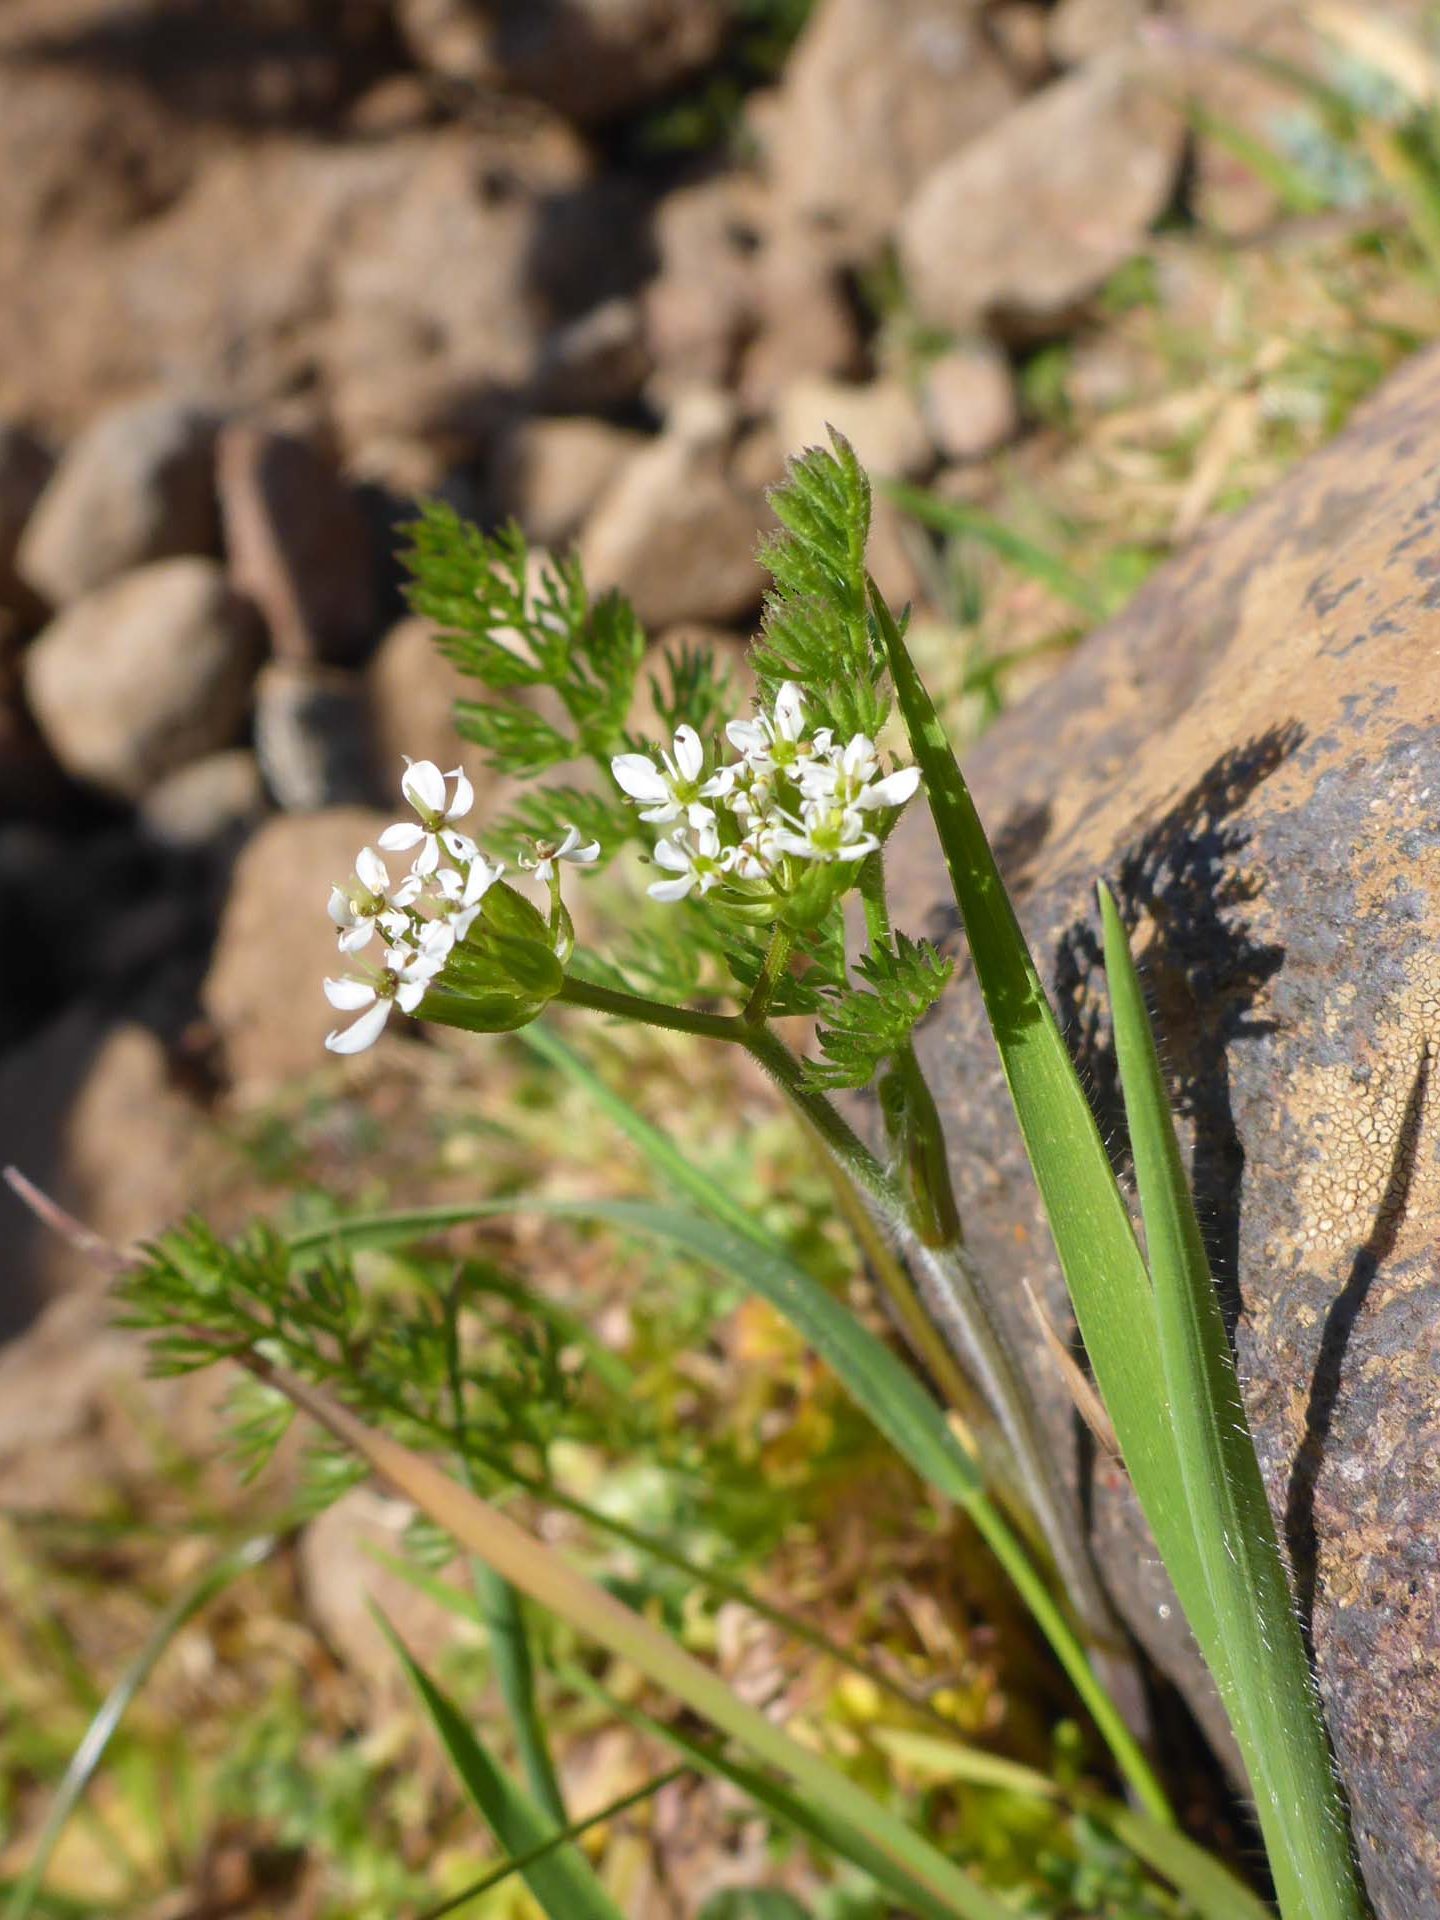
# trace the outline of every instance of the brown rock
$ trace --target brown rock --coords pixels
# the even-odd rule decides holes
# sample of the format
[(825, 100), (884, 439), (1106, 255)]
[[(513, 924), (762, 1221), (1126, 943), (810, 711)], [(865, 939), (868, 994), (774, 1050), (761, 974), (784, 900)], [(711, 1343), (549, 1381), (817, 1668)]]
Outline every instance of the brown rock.
[(884, 377), (863, 385), (813, 378), (798, 380), (785, 392), (776, 414), (776, 429), (787, 455), (828, 442), (828, 429), (833, 426), (850, 441), (865, 469), (880, 478), (917, 478), (933, 464), (933, 452), (924, 419), (910, 388), (894, 377)]
[(1184, 144), (1185, 124), (1157, 67), (1127, 53), (1098, 60), (1041, 92), (931, 173), (906, 207), (898, 232), (901, 263), (918, 311), (931, 324), (963, 332), (987, 322), (1023, 338), (1045, 333), (1061, 324), (1138, 250), (1173, 193)]
[[(346, 1494), (309, 1523), (300, 1538), (298, 1564), (306, 1608), (334, 1652), (374, 1696), (398, 1705), (413, 1697), (393, 1648), (374, 1614), (377, 1607), (421, 1665), (429, 1668), (466, 1638), (466, 1626), (402, 1575), (383, 1564), (379, 1556), (404, 1558), (404, 1536), (413, 1508), (366, 1485)], [(478, 1628), (468, 1636), (478, 1641)]]
[(480, 792), (491, 779), (479, 749), (459, 738), (455, 723), (455, 704), (458, 699), (479, 697), (482, 689), (464, 677), (436, 647), (432, 624), (416, 616), (400, 622), (385, 638), (368, 670), (370, 728), (375, 760), (374, 789), (381, 794), (398, 793), (404, 758), (432, 760), (444, 770), (456, 765), (463, 766)]
[(772, 411), (794, 380), (816, 376), (852, 380), (862, 371), (865, 357), (852, 295), (823, 242), (809, 229), (793, 225), (773, 231), (757, 265), (756, 282), (758, 336), (745, 352), (738, 392), (743, 406), (755, 415)]
[(983, 458), (1013, 438), (1019, 427), (1019, 400), (1009, 363), (1002, 350), (990, 343), (979, 341), (945, 351), (928, 364), (920, 381), (921, 408), (938, 452), (948, 460), (965, 461)]
[(329, 461), (305, 441), (246, 423), (233, 423), (222, 432), (217, 452), (217, 477), (230, 578), (235, 590), (255, 604), (267, 625), (273, 655), (284, 661), (354, 665), (376, 639), (379, 617), (376, 561), (369, 522), (356, 498)]
[(499, 6), (482, 7), (473, 0), (401, 0), (398, 24), (416, 58), (451, 81), (508, 85), (587, 125), (611, 119), (661, 95), (707, 64), (719, 49), (730, 23), (729, 9), (719, 0), (503, 0)]
[(1052, 77), (1053, 70), (1048, 41), (1049, 10), (1038, 0), (1003, 0), (986, 13), (986, 26), (1012, 77), (1027, 92)]
[(741, 348), (755, 328), (759, 298), (756, 261), (765, 215), (754, 183), (732, 172), (666, 194), (655, 211), (653, 230), (659, 268), (642, 295), (646, 343), (656, 366), (656, 392), (661, 401), (692, 384), (726, 384), (732, 379)]
[(598, 590), (617, 586), (631, 598), (643, 623), (654, 629), (687, 620), (726, 622), (744, 617), (758, 606), (765, 582), (754, 556), (762, 514), (760, 501), (735, 484), (727, 468), (728, 410), (718, 396), (696, 394), (676, 410), (667, 431), (629, 460), (584, 527), (579, 549), (587, 580)]
[(1049, 20), (1049, 45), (1055, 61), (1062, 66), (1080, 65), (1133, 38), (1152, 10), (1148, 0), (1060, 0)]
[(98, 418), (66, 451), (30, 515), (15, 561), (25, 582), (47, 602), (61, 607), (137, 566), (176, 555), (211, 555), (218, 545), (213, 463), (216, 424), (213, 416), (184, 400), (162, 398), (112, 410)]
[(254, 728), (256, 753), (269, 795), (285, 810), (301, 812), (362, 803), (373, 796), (372, 749), (368, 731), (369, 707), (363, 675), (357, 671), (275, 660), (262, 667), (254, 688)]
[(7, 615), (24, 624), (34, 620), (42, 610), (38, 595), (20, 578), (15, 561), (23, 532), (54, 468), (53, 456), (37, 438), (15, 424), (0, 421), (0, 619)]
[(976, 0), (896, 0), (882, 7), (871, 0), (822, 0), (788, 62), (778, 105), (767, 117), (768, 168), (777, 200), (777, 226), (808, 224), (822, 231), (834, 257), (858, 263), (873, 256), (889, 238), (902, 207), (933, 168), (1006, 116), (1020, 93), (988, 36)]
[[(116, 1023), (95, 1005), (83, 1003), (35, 1033), (6, 1055), (0, 1070), (0, 1154), (112, 1243), (123, 1246), (152, 1236), (204, 1199), (208, 1183), (227, 1161), (217, 1135), (175, 1082), (165, 1047), (146, 1026)], [(94, 1294), (107, 1277), (87, 1257), (38, 1226), (6, 1188), (0, 1194), (7, 1251), (7, 1291), (0, 1305), (0, 1339), (9, 1338), (48, 1295), (66, 1288)]]
[(23, 660), (24, 684), (31, 709), (59, 761), (72, 775), (123, 798), (135, 798), (172, 770), (234, 741), (244, 722), (261, 641), (252, 611), (230, 591), (217, 562), (188, 558), (158, 561), (133, 571), (66, 608), (34, 641)]
[(615, 293), (616, 227), (589, 222), (590, 249), (568, 244), (572, 280), (536, 290), (532, 275), (541, 242), (590, 175), (591, 163), (570, 131), (536, 112), (479, 133), (453, 124), (382, 140), (329, 141), (282, 132), (208, 152), (185, 192), (147, 218), (97, 243), (34, 237), (7, 256), (0, 222), (0, 262), (9, 295), (0, 314), (0, 410), (70, 431), (104, 405), (163, 382), (230, 411), (299, 399), (311, 407), (333, 388), (347, 472), (384, 476), (387, 455), (438, 444), (437, 465), (472, 454), (511, 395), (531, 379), (546, 331)]
[(245, 748), (235, 748), (199, 759), (164, 778), (146, 794), (138, 811), (141, 825), (148, 835), (161, 845), (177, 849), (194, 849), (233, 841), (251, 828), (268, 810), (265, 788), (256, 756)]
[(514, 515), (529, 537), (550, 548), (562, 548), (570, 542), (624, 462), (645, 444), (642, 435), (601, 420), (582, 417), (534, 417), (521, 421), (501, 446), (491, 483), (506, 515)]
[(262, 1100), (289, 1079), (315, 1072), (331, 1057), (324, 1052), (324, 1035), (337, 1023), (320, 984), (337, 969), (334, 929), (325, 911), (329, 887), (349, 877), (358, 849), (373, 842), (396, 815), (359, 808), (344, 808), (310, 814), (283, 815), (269, 821), (250, 840), (237, 861), (202, 998), (222, 1046), (226, 1070), (241, 1101)]
[[(972, 750), (966, 766), (1107, 1137), (1123, 1139), (1092, 891), (1107, 876), (1141, 948), (1146, 982), (1190, 1143), (1192, 1177), (1225, 1298), (1237, 1304), (1240, 1375), (1277, 1521), (1289, 1546), (1366, 1880), (1379, 1920), (1437, 1920), (1440, 1904), (1440, 1544), (1434, 1463), (1440, 1451), (1439, 1105), (1428, 1062), (1440, 990), (1440, 683), (1432, 657), (1440, 488), (1440, 356), (1431, 350), (1396, 376), (1335, 444), (1153, 577), (1133, 604)], [(1045, 1365), (1017, 1283), (1028, 1276), (1061, 1326), (1069, 1315), (984, 1022), (962, 960), (962, 978), (919, 1044), (949, 1121), (966, 1239), (1018, 1346), (1043, 1378)], [(1102, 1571), (1136, 1632), (1203, 1708), (1205, 1686), (1144, 1573), (1154, 1560), (1120, 1475), (1102, 1470), (1090, 1492)], [(924, 819), (913, 814), (890, 844), (898, 923), (955, 941), (950, 895)], [(1074, 1419), (1060, 1393), (1051, 1402), (1053, 1446), (1073, 1458)]]

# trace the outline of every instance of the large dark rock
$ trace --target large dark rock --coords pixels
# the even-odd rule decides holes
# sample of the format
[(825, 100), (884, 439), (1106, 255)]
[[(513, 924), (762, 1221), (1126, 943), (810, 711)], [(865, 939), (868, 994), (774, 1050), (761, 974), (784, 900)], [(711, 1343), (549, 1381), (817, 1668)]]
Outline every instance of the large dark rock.
[[(1194, 1185), (1235, 1334), (1248, 1405), (1277, 1519), (1287, 1540), (1367, 1881), (1380, 1920), (1437, 1920), (1440, 1901), (1440, 1144), (1432, 1063), (1440, 1033), (1440, 353), (1428, 352), (1397, 375), (1339, 439), (1264, 499), (1180, 556), (970, 756), (970, 778), (1108, 1139), (1123, 1142), (1092, 886), (1106, 875), (1132, 927), (1191, 1146)], [(955, 1176), (971, 1242), (1039, 1385), (1057, 1447), (1088, 1476), (1092, 1539), (1115, 1601), (1143, 1641), (1207, 1716), (1204, 1680), (1154, 1572), (1154, 1553), (1118, 1468), (1090, 1472), (1072, 1413), (1026, 1315), (1021, 1281), (1028, 1276), (1067, 1325), (1063, 1290), (963, 952), (959, 981), (920, 1048), (950, 1123)], [(894, 841), (893, 877), (900, 922), (964, 949), (927, 821), (917, 812)]]

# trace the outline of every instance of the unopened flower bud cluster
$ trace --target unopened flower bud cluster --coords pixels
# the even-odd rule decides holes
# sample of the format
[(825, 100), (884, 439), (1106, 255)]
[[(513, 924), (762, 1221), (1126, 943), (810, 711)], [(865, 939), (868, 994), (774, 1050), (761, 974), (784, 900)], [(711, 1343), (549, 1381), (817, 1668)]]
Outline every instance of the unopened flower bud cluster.
[[(412, 865), (396, 884), (377, 848), (362, 848), (349, 884), (332, 888), (328, 912), (337, 929), (339, 950), (348, 957), (362, 953), (378, 935), (384, 951), (380, 962), (323, 984), (332, 1007), (359, 1016), (347, 1027), (330, 1032), (325, 1044), (331, 1051), (348, 1054), (364, 1050), (380, 1036), (394, 1007), (413, 1015), (459, 941), (464, 940), (481, 911), (484, 896), (505, 871), (503, 863), (491, 863), (456, 823), (468, 817), (475, 803), (472, 784), (460, 768), (443, 774), (433, 761), (407, 762), (400, 788), (417, 818), (395, 823), (378, 836), (378, 848), (391, 854), (413, 853)], [(591, 864), (600, 854), (598, 842), (583, 843), (578, 830), (570, 826), (558, 844), (539, 842), (517, 856), (518, 867), (549, 887), (554, 887), (557, 863)]]
[(920, 773), (913, 766), (884, 773), (874, 741), (861, 734), (839, 743), (829, 728), (809, 730), (801, 690), (788, 681), (779, 688), (771, 712), (728, 723), (725, 734), (740, 759), (707, 771), (703, 746), (693, 727), (681, 725), (670, 749), (653, 758), (637, 753), (619, 754), (611, 763), (615, 779), (647, 822), (672, 828), (655, 846), (654, 859), (666, 874), (647, 888), (655, 899), (672, 902), (726, 883), (743, 891), (786, 891), (790, 862), (858, 862), (881, 845), (875, 828), (882, 813), (901, 807), (916, 792)]

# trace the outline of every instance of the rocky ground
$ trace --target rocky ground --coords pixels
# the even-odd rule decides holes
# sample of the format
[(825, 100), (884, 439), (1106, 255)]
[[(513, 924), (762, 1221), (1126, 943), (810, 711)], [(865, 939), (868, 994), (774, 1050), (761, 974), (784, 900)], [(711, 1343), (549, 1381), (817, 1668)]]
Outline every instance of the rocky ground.
[[(1257, 52), (1317, 69), (1321, 46), (1298, 10), (1259, 0), (770, 0), (512, 0), (11, 0), (0, 14), (0, 906), (0, 1161), (17, 1161), (120, 1241), (200, 1203), (237, 1218), (259, 1193), (267, 1140), (342, 1186), (382, 1125), (403, 1134), (439, 1082), (453, 1107), (472, 1093), (453, 1057), (395, 1043), (378, 1071), (324, 1065), (325, 887), (380, 819), (402, 751), (454, 764), (454, 676), (404, 610), (395, 551), (412, 500), (434, 492), (487, 525), (513, 515), (541, 548), (577, 546), (593, 583), (624, 587), (655, 639), (697, 628), (738, 649), (761, 597), (753, 547), (785, 455), (837, 423), (876, 475), (926, 489), (928, 517), (879, 501), (874, 564), (888, 593), (916, 602), (919, 644), (959, 723), (979, 726), (1168, 553), (1335, 429), (1354, 400), (1434, 327), (1430, 288), (1412, 272), (1404, 218), (1304, 199), (1263, 156), (1298, 94)], [(29, 1507), (64, 1500), (115, 1439), (106, 1395), (129, 1364), (99, 1322), (88, 1283), (1, 1358), (0, 1460)], [(16, 1334), (84, 1272), (1, 1199), (6, 1247), (0, 1335)], [(410, 1198), (468, 1175), (429, 1142), (408, 1158)], [(746, 1085), (724, 1123), (760, 1124), (764, 1094)], [(1364, 16), (1410, 28), (1424, 9), (1398, 1)]]

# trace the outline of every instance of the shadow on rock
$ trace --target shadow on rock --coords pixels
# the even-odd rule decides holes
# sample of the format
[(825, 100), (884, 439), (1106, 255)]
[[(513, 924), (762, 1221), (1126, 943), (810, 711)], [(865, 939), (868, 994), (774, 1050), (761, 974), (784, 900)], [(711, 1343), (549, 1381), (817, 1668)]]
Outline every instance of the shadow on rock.
[[(1262, 880), (1244, 864), (1250, 832), (1233, 817), (1301, 742), (1304, 730), (1287, 723), (1225, 753), (1121, 860), (1111, 884), (1122, 918), (1133, 936), (1156, 1032), (1166, 1060), (1175, 1110), (1192, 1128), (1191, 1189), (1231, 1332), (1240, 1311), (1238, 1259), (1244, 1153), (1233, 1112), (1228, 1050), (1233, 1042), (1274, 1031), (1274, 1023), (1254, 1017), (1262, 991), (1284, 964), (1285, 947), (1258, 940), (1243, 910), (1260, 892)], [(1103, 970), (1098, 922), (1089, 912), (1068, 926), (1057, 945), (1052, 979), (1063, 1029), (1118, 1175), (1129, 1176), (1130, 1156), (1107, 1003), (1094, 975)]]

